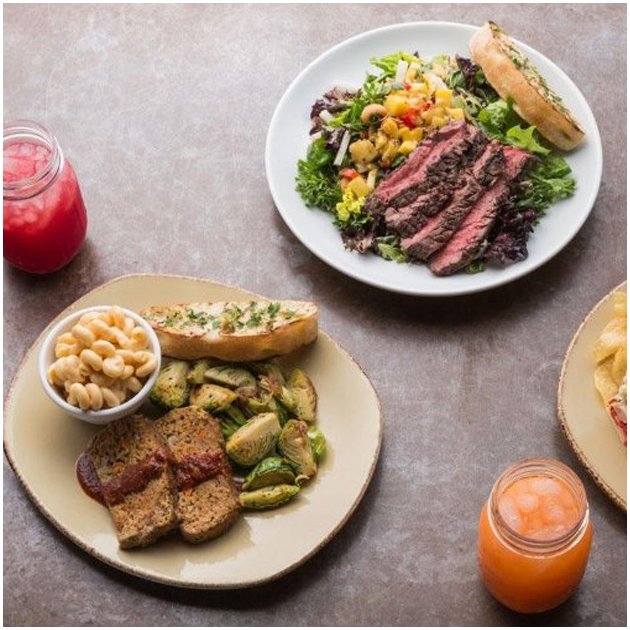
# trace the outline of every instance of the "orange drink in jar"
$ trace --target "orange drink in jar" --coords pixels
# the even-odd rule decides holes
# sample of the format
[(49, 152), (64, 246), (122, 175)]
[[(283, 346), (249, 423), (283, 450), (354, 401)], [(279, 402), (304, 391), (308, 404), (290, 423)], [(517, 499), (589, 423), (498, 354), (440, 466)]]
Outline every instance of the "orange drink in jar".
[(581, 581), (587, 564), (592, 538), (592, 528), (586, 494), (582, 483), (572, 470), (559, 462), (545, 459), (532, 459), (520, 462), (507, 469), (498, 479), (481, 511), (479, 528), (478, 555), (480, 570), (487, 589), (498, 601), (517, 612), (530, 613), (546, 611), (559, 605), (571, 596)]

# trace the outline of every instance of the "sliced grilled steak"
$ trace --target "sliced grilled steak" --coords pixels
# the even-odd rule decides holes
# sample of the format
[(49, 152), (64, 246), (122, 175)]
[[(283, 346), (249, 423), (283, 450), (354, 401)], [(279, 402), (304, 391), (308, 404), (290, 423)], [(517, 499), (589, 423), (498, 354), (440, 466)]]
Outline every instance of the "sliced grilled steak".
[(470, 145), (468, 128), (465, 122), (457, 122), (449, 124), (433, 134), (419, 145), (402, 166), (395, 170), (381, 182), (374, 192), (367, 200), (366, 209), (372, 214), (383, 214), (389, 205), (402, 206), (412, 201), (421, 191), (422, 184), (428, 189), (427, 175), (438, 171), (443, 172), (457, 164)]
[(401, 244), (404, 250), (414, 257), (425, 260), (442, 247), (450, 239), (486, 188), (492, 185), (500, 175), (505, 165), (505, 159), (499, 143), (493, 142), (487, 145), (483, 152), (474, 163), (469, 171), (462, 173), (461, 178), (461, 184), (455, 192), (451, 201), (442, 211), (428, 219), (423, 227), (413, 236), (403, 239)]
[(389, 230), (396, 232), (402, 236), (409, 236), (417, 232), (426, 222), (427, 218), (435, 214), (451, 200), (457, 182), (449, 182), (437, 186), (431, 190), (418, 196), (413, 202), (400, 208), (389, 206), (385, 214), (385, 221)]
[(417, 232), (420, 227), (426, 223), (426, 218), (434, 215), (448, 203), (457, 187), (462, 185), (461, 172), (477, 159), (483, 152), (488, 142), (486, 136), (473, 126), (468, 124), (466, 132), (466, 145), (463, 152), (459, 150), (448, 153), (432, 166), (427, 168), (426, 177), (423, 181), (411, 186), (392, 201), (385, 213), (386, 227), (402, 236), (410, 236)]
[(414, 176), (416, 180), (390, 201), (390, 205), (396, 207), (402, 207), (411, 203), (421, 194), (434, 189), (444, 184), (456, 187), (461, 171), (469, 166), (469, 162), (476, 158), (487, 143), (487, 139), (481, 131), (472, 125), (467, 125), (465, 138), (461, 142), (451, 145), (439, 154), (430, 156), (421, 168), (419, 175)]
[(483, 193), (463, 221), (457, 231), (448, 242), (430, 261), (429, 266), (432, 272), (441, 276), (453, 274), (463, 268), (477, 257), (481, 247), (497, 216), (503, 203), (507, 200), (511, 190), (511, 186), (515, 183), (524, 171), (532, 157), (528, 152), (512, 147), (506, 147), (502, 149), (505, 157), (505, 169), (504, 173), (497, 182)]

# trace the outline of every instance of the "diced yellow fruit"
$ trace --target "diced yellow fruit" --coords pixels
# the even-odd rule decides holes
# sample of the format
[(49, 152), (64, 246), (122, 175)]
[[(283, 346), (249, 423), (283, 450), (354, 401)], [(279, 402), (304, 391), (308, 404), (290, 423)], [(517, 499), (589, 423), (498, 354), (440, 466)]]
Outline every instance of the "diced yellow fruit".
[(401, 140), (406, 141), (419, 141), (422, 136), (422, 129), (418, 127), (411, 129), (406, 127), (402, 127), (399, 131), (398, 136)]
[(394, 139), (389, 141), (387, 146), (382, 154), (382, 162), (389, 163), (395, 157), (398, 151), (399, 146), (399, 142)]
[(436, 128), (440, 128), (445, 125), (447, 121), (444, 117), (440, 116), (434, 116), (431, 121), (431, 125)]
[(393, 116), (399, 116), (407, 112), (409, 108), (405, 98), (401, 96), (394, 94), (389, 94), (385, 100), (384, 105), (389, 114)]
[(453, 93), (451, 89), (445, 88), (439, 88), (441, 89), (436, 89), (435, 94), (436, 98), (451, 98)]
[(383, 131), (379, 131), (376, 136), (376, 138), (374, 142), (376, 150), (379, 151), (385, 147), (388, 141), (388, 137)]
[(408, 139), (407, 135), (409, 134), (410, 130), (407, 126), (403, 126), (398, 129), (398, 137), (403, 140), (407, 140)]
[(400, 154), (407, 155), (413, 151), (417, 146), (417, 141), (407, 140), (402, 143), (399, 148), (398, 151)]
[(420, 142), (421, 139), (422, 141), (422, 136), (424, 136), (424, 129), (421, 127), (415, 127), (417, 128), (411, 130), (411, 140), (415, 140), (416, 142)]
[(370, 140), (365, 139), (363, 140), (357, 140), (348, 147), (353, 161), (358, 164), (365, 164), (372, 161), (377, 157), (378, 153), (375, 147)]
[(445, 109), (441, 107), (434, 107), (422, 113), (422, 117), (425, 121), (430, 122), (433, 118), (437, 116), (441, 117), (445, 115)]
[(398, 130), (398, 127), (395, 121), (391, 118), (385, 118), (381, 124), (381, 129), (383, 133), (392, 136), (396, 134)]
[(423, 134), (423, 130), (421, 127), (417, 127), (411, 130), (410, 129), (409, 137), (405, 139), (408, 140), (412, 140), (418, 142), (422, 141)]
[(371, 191), (371, 190), (366, 181), (362, 176), (357, 176), (350, 181), (347, 185), (347, 188), (351, 189), (355, 194), (359, 198), (367, 196)]
[(445, 106), (447, 107), (451, 105), (452, 97), (452, 90), (448, 89), (436, 89), (435, 93), (435, 97), (436, 105), (441, 106)]
[(447, 111), (447, 114), (451, 120), (463, 120), (465, 117), (463, 109), (459, 108), (447, 108), (446, 113)]

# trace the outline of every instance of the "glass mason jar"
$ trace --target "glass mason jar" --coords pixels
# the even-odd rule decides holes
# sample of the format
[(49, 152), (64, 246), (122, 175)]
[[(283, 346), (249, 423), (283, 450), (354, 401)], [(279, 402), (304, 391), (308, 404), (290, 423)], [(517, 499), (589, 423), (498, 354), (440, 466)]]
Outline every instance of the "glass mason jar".
[(517, 463), (506, 470), (494, 484), (489, 498), (481, 510), (478, 543), (478, 559), (483, 580), (488, 590), (499, 602), (518, 612), (531, 613), (549, 610), (564, 602), (577, 588), (583, 576), (588, 560), (592, 536), (592, 528), (586, 494), (582, 483), (572, 470), (560, 462), (544, 459), (531, 459)]
[(13, 265), (25, 271), (36, 273), (48, 273), (59, 269), (68, 263), (78, 252), (84, 240), (87, 227), (86, 211), (77, 179), (71, 164), (66, 160), (56, 139), (48, 129), (34, 122), (26, 120), (16, 120), (4, 124), (3, 137), (3, 234), (4, 258)]

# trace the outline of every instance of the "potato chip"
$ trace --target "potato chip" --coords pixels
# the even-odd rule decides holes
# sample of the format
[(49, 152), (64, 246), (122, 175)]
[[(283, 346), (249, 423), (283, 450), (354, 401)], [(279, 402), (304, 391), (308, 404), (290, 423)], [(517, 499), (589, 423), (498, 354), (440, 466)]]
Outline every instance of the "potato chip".
[(595, 358), (598, 363), (613, 355), (622, 346), (626, 344), (626, 321), (620, 318), (615, 318), (606, 325), (595, 345)]
[(614, 293), (614, 312), (616, 317), (623, 318), (625, 319), (627, 316), (627, 297), (626, 293), (620, 292)]
[(594, 374), (595, 385), (602, 398), (605, 405), (618, 392), (618, 386), (613, 379), (611, 375), (611, 369), (613, 361), (612, 357), (596, 367)]
[(613, 363), (611, 369), (611, 376), (618, 386), (620, 386), (627, 371), (627, 347), (625, 344), (618, 349), (614, 356)]

